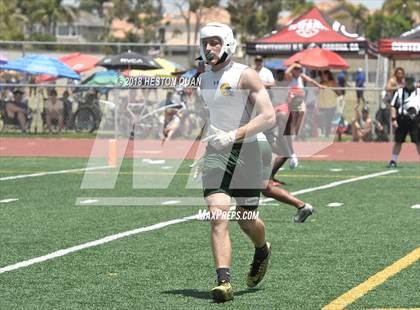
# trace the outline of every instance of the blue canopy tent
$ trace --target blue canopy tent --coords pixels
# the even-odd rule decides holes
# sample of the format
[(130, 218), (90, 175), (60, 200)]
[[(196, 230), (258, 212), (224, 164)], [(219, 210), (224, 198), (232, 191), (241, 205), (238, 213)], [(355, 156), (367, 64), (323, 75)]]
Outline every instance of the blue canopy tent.
[(48, 56), (42, 55), (31, 55), (29, 56), (23, 57), (10, 62), (9, 63), (0, 65), (0, 70), (11, 70), (23, 72), (36, 75), (45, 74), (53, 76), (73, 79), (80, 80), (80, 76), (76, 72), (66, 65), (57, 59)]
[[(23, 72), (30, 74), (37, 75), (45, 74), (56, 77), (68, 78), (78, 80), (80, 80), (80, 76), (76, 72), (66, 65), (57, 59), (44, 55), (32, 55), (23, 57), (10, 62), (9, 63), (0, 65), (0, 70), (11, 70)], [(37, 132), (37, 119), (38, 113), (36, 113), (35, 126), (35, 132)], [(37, 111), (40, 112), (39, 104), (39, 100), (36, 101), (37, 107)]]
[(286, 68), (283, 61), (281, 60), (271, 60), (269, 61), (265, 61), (264, 64), (265, 67), (271, 70), (285, 70)]

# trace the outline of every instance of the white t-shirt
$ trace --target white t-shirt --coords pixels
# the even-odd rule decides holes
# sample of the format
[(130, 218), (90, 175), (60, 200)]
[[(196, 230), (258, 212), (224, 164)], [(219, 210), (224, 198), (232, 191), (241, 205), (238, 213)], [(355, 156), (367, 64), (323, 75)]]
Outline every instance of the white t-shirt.
[(273, 83), (275, 81), (274, 78), (274, 77), (271, 71), (265, 67), (262, 67), (259, 72), (258, 70), (257, 72), (260, 78), (264, 84), (269, 83)]

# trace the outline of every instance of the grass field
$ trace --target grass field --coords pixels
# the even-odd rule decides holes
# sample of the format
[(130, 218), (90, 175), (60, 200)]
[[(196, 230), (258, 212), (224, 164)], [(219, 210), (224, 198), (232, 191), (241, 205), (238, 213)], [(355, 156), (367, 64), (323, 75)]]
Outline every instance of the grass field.
[[(420, 165), (416, 163), (402, 163), (396, 173), (364, 179), (302, 194), (300, 198), (311, 203), (316, 209), (316, 214), (303, 224), (291, 224), (290, 219), (295, 212), (294, 208), (281, 204), (270, 202), (260, 207), (260, 216), (267, 226), (267, 237), (274, 247), (271, 265), (263, 282), (255, 290), (248, 290), (244, 282), (252, 258), (253, 247), (235, 222), (230, 223), (233, 246), (232, 282), (235, 292), (235, 300), (222, 305), (213, 304), (208, 291), (215, 283), (215, 274), (209, 240), (209, 222), (190, 220), (147, 231), (28, 266), (0, 273), (0, 309), (211, 309), (216, 308), (237, 309), (320, 309), (337, 298), (416, 249), (420, 247), (420, 210), (410, 207), (420, 203)], [(0, 202), (0, 269), (10, 265), (115, 234), (196, 214), (202, 206), (181, 205), (119, 206), (84, 205), (76, 204), (79, 197), (155, 197), (166, 201), (165, 197), (201, 196), (200, 189), (184, 189), (191, 162), (185, 162), (167, 190), (147, 190), (133, 189), (132, 182), (133, 173), (131, 160), (124, 161), (115, 188), (111, 190), (85, 190), (80, 187), (84, 172), (80, 171), (16, 179), (1, 180), (2, 177), (85, 167), (87, 159), (41, 158), (4, 158), (0, 159), (0, 201), (13, 198), (18, 201)], [(418, 259), (410, 265), (349, 303), (346, 309), (396, 308), (420, 308), (420, 263)], [(302, 190), (387, 170), (384, 163), (302, 161), (297, 171), (283, 170), (279, 175), (290, 191)], [(169, 177), (157, 164), (151, 168), (155, 178)], [(342, 207), (335, 208), (327, 207), (330, 202), (344, 203)]]

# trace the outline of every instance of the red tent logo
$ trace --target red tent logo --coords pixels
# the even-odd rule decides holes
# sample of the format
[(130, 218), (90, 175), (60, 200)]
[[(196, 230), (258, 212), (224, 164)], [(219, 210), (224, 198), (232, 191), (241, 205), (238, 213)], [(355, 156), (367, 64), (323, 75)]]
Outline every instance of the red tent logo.
[(300, 36), (305, 38), (309, 38), (314, 36), (316, 35), (322, 30), (328, 31), (329, 29), (322, 24), (318, 19), (304, 19), (302, 20), (289, 26), (288, 30), (291, 31), (296, 31), (296, 34)]

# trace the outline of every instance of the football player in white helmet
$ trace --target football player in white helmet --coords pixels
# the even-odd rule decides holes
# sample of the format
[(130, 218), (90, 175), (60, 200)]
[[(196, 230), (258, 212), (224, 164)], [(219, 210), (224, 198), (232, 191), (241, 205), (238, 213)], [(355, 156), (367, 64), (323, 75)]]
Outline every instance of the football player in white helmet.
[[(202, 74), (200, 88), (202, 97), (209, 110), (210, 120), (208, 136), (204, 140), (208, 142), (203, 161), (204, 163), (202, 179), (204, 196), (208, 205), (210, 214), (225, 214), (229, 213), (231, 197), (236, 199), (236, 218), (239, 225), (255, 246), (254, 258), (245, 283), (250, 287), (254, 287), (262, 280), (266, 272), (271, 251), (270, 245), (265, 238), (265, 227), (261, 219), (254, 217), (250, 219), (249, 214), (256, 214), (262, 185), (261, 178), (262, 164), (256, 134), (274, 126), (275, 122), (275, 114), (268, 94), (255, 70), (241, 64), (233, 62), (231, 58), (235, 52), (237, 44), (231, 28), (221, 23), (209, 23), (200, 30), (200, 56), (211, 68)], [(233, 291), (230, 282), (231, 248), (228, 226), (228, 217), (211, 217), (211, 242), (218, 280), (218, 284), (212, 291), (214, 300), (221, 302), (233, 299)]]

